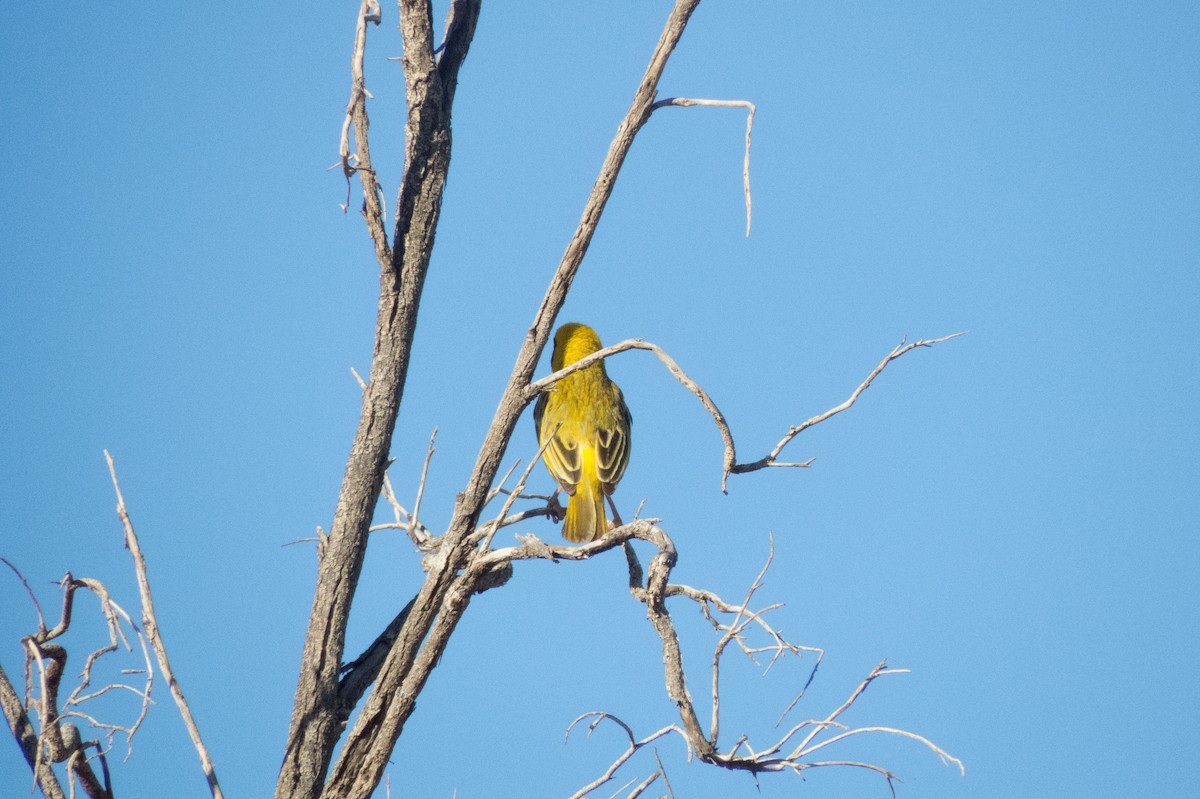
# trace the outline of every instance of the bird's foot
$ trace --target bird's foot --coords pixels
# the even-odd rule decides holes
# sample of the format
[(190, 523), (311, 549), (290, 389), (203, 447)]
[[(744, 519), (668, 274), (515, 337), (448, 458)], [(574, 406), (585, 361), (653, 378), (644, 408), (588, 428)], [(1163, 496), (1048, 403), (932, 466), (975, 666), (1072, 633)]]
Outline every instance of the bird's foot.
[(556, 524), (562, 521), (566, 513), (565, 509), (560, 503), (558, 497), (558, 492), (555, 492), (548, 501), (546, 507), (548, 517)]

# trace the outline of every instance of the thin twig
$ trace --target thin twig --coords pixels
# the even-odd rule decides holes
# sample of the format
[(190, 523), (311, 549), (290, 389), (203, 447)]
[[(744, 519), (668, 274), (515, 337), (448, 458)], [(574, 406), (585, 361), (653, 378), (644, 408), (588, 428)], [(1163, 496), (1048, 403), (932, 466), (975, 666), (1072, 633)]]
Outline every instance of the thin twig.
[(850, 408), (890, 362), (919, 347), (929, 347), (965, 335), (967, 330), (934, 339), (922, 340), (907, 344), (903, 341), (886, 356), (844, 402), (798, 425), (791, 427), (788, 432), (768, 455), (756, 462), (732, 465), (727, 473), (745, 473), (768, 467), (783, 467), (808, 466), (812, 461), (801, 463), (783, 463), (775, 461), (783, 448), (801, 432), (834, 416)]
[(612, 714), (601, 711), (594, 711), (581, 715), (568, 726), (563, 742), (568, 741), (572, 731), (582, 720), (591, 719), (588, 725), (588, 737), (600, 723), (607, 720), (619, 726), (624, 732), (629, 741), (629, 746), (609, 767), (604, 773), (572, 795), (569, 799), (582, 799), (590, 792), (609, 782), (620, 768), (626, 762), (643, 747), (672, 732), (678, 733), (686, 742), (687, 738), (682, 729), (675, 725), (665, 727), (640, 740), (637, 739), (632, 730), (624, 721)]
[[(426, 550), (432, 537), (427, 528), (419, 522), (416, 515), (419, 510), (420, 503), (426, 481), (431, 458), (435, 451), (434, 443), (438, 430), (436, 425), (432, 432), (426, 457), (424, 463), (417, 498), (416, 507), (411, 515), (399, 504), (388, 471), (383, 473), (382, 495), (391, 507), (396, 520), (394, 524), (385, 523), (369, 527), (368, 533), (384, 529), (400, 529), (405, 531), (418, 549)], [(352, 366), (350, 370), (362, 391), (366, 391), (367, 383)], [(299, 539), (296, 543), (300, 541), (310, 541), (315, 539)]]
[(683, 107), (703, 106), (710, 107), (736, 107), (748, 109), (746, 125), (745, 146), (743, 169), (743, 184), (746, 212), (746, 237), (750, 236), (752, 209), (749, 172), (752, 129), (756, 108), (754, 104), (748, 101), (740, 100), (714, 100), (676, 97), (671, 97), (655, 102), (651, 107), (652, 111), (668, 106)]
[(435, 450), (434, 445), (438, 429), (435, 425), (431, 434), (427, 451), (422, 470), (421, 476), (408, 530), (410, 537), (417, 546), (423, 549), (428, 546), (430, 536), (419, 523), (419, 512), (426, 484), (430, 462)]
[(112, 456), (105, 449), (104, 453), (117, 498), (117, 513), (124, 529), (125, 543), (133, 559), (142, 605), (142, 625), (156, 655), (160, 667), (179, 710), (197, 753), (214, 799), (224, 799), (211, 757), (202, 739), (195, 719), (170, 665), (165, 646), (158, 628), (145, 561), (120, 488)]
[(481, 549), (488, 550), (495, 535), (502, 525), (510, 508), (518, 496), (523, 492), (530, 474), (537, 463), (542, 460), (544, 452), (554, 439), (561, 424), (560, 422), (550, 433), (540, 445), (534, 457), (523, 472), (514, 489), (508, 496), (499, 514), (489, 527)]
[(45, 621), (41, 606), (27, 581), (21, 572), (10, 561), (3, 557), (0, 557), (0, 562), (2, 562), (12, 570), (24, 587), (35, 609), (38, 619), (38, 627), (39, 631), (46, 631)]
[[(629, 793), (626, 799), (636, 799), (642, 795), (663, 773), (657, 770), (649, 775)], [(629, 783), (622, 787), (628, 787)]]
[(796, 755), (796, 759), (805, 757), (820, 749), (838, 742), (855, 735), (872, 732), (882, 732), (908, 738), (919, 742), (923, 744), (937, 755), (945, 765), (953, 764), (959, 767), (961, 776), (965, 776), (965, 767), (962, 761), (946, 752), (926, 738), (917, 734), (896, 728), (879, 726), (871, 726), (848, 730), (811, 746)]
[(666, 770), (659, 755), (657, 747), (653, 747), (652, 750), (653, 751), (665, 784), (667, 788), (670, 799), (675, 799), (675, 795), (666, 772)]
[[(762, 580), (774, 557), (774, 547), (773, 536), (769, 536), (770, 547), (767, 560), (748, 590), (742, 603), (737, 609), (732, 622), (725, 627), (726, 633), (719, 640), (714, 650), (712, 659), (711, 674), (712, 707), (709, 740), (715, 746), (719, 736), (719, 710), (720, 706), (719, 683), (719, 670), (721, 658), (728, 644), (735, 639), (753, 662), (753, 654), (747, 648), (741, 636), (744, 626), (754, 619), (765, 626), (760, 614), (748, 613), (746, 609), (753, 596), (762, 585)], [(776, 635), (777, 641), (783, 640)]]
[[(350, 178), (357, 173), (360, 177), (363, 189), (363, 213), (375, 247), (376, 256), (381, 266), (391, 263), (392, 252), (384, 225), (385, 212), (381, 200), (382, 192), (371, 159), (369, 139), (369, 119), (366, 108), (366, 100), (370, 95), (365, 86), (364, 65), (368, 21), (379, 26), (381, 19), (381, 10), (377, 0), (362, 0), (356, 23), (355, 39), (351, 62), (352, 76), (352, 89), (342, 127), (339, 147), (343, 171), (347, 181), (347, 201), (343, 208), (344, 213), (349, 208)], [(353, 125), (355, 136), (356, 152), (350, 153), (349, 130)]]
[[(484, 507), (501, 494), (512, 494), (517, 493), (506, 489), (503, 487), (507, 482), (520, 463), (520, 459), (516, 459), (506, 472), (502, 477), (497, 486), (489, 492), (484, 504)], [(547, 496), (545, 501), (549, 501), (549, 496)]]

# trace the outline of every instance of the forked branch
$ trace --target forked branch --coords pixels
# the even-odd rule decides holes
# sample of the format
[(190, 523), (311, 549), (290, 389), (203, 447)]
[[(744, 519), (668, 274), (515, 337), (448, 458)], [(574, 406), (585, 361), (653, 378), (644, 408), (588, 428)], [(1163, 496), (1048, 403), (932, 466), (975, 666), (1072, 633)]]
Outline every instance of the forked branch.
[[(681, 721), (640, 740), (627, 725), (611, 713), (598, 711), (576, 718), (567, 733), (585, 719), (591, 719), (589, 730), (606, 720), (623, 728), (630, 744), (602, 775), (573, 796), (580, 797), (612, 780), (620, 769), (645, 745), (673, 731), (686, 739), (690, 755), (721, 768), (755, 774), (788, 771), (799, 774), (808, 769), (836, 765), (859, 767), (882, 775), (890, 783), (896, 776), (882, 766), (853, 760), (817, 761), (811, 755), (860, 734), (880, 732), (897, 735), (923, 744), (947, 765), (955, 765), (964, 773), (963, 763), (921, 735), (897, 728), (878, 726), (846, 728), (837, 719), (858, 701), (872, 681), (884, 675), (904, 672), (879, 664), (839, 707), (820, 720), (808, 720), (795, 725), (766, 748), (757, 751), (744, 733), (731, 746), (722, 747), (719, 740), (721, 703), (719, 688), (722, 657), (732, 642), (755, 664), (759, 654), (770, 654), (769, 666), (785, 656), (818, 655), (804, 682), (801, 695), (811, 682), (824, 652), (818, 649), (793, 645), (764, 617), (779, 604), (753, 610), (749, 603), (759, 589), (772, 557), (753, 582), (741, 604), (729, 604), (710, 592), (668, 582), (675, 562), (675, 548), (668, 535), (651, 520), (639, 520), (610, 531), (600, 539), (580, 546), (549, 545), (532, 536), (522, 536), (520, 546), (487, 551), (480, 561), (495, 564), (533, 558), (583, 560), (623, 545), (629, 562), (631, 593), (647, 606), (649, 620), (662, 640), (665, 684), (668, 695), (677, 706)], [(712, 663), (712, 719), (708, 735), (703, 731), (686, 685), (680, 641), (664, 601), (669, 597), (683, 597), (695, 601), (719, 635)], [(634, 539), (646, 541), (657, 547), (643, 581), (643, 570), (628, 542)], [(766, 634), (768, 641), (760, 646), (749, 642), (748, 631), (751, 625)], [(799, 743), (784, 751), (801, 733), (806, 733)], [(796, 705), (797, 697), (783, 714)], [(713, 608), (723, 617), (715, 618)]]
[[(967, 330), (938, 338), (907, 343), (902, 340), (872, 371), (844, 402), (798, 425), (791, 427), (785, 435), (767, 456), (751, 463), (735, 464), (727, 468), (726, 477), (731, 473), (746, 473), (769, 467), (805, 467), (811, 464), (811, 460), (800, 463), (787, 463), (776, 461), (779, 454), (795, 437), (805, 430), (829, 419), (854, 405), (860, 396), (883, 371), (888, 364), (916, 348), (932, 346), (966, 334)], [(725, 478), (721, 488), (725, 489)]]
[[(65, 763), (68, 786), (73, 797), (75, 782), (91, 799), (112, 799), (107, 757), (117, 734), (124, 734), (130, 752), (134, 736), (147, 715), (153, 673), (152, 662), (143, 637), (125, 611), (112, 600), (103, 584), (91, 578), (77, 578), (68, 573), (60, 583), (63, 592), (61, 616), (56, 626), (48, 629), (35, 596), (30, 591), (38, 616), (38, 631), (21, 639), (25, 654), (25, 699), (18, 698), (6, 676), (0, 672), (0, 697), (11, 728), (35, 776), (34, 784), (48, 796), (62, 796), (62, 790), (51, 764)], [(68, 657), (65, 638), (74, 626), (76, 593), (81, 589), (97, 596), (107, 631), (107, 642), (89, 651), (77, 683), (67, 698), (60, 700)], [(110, 683), (93, 688), (93, 671), (99, 662), (122, 647), (132, 652), (125, 628), (136, 631), (146, 668), (125, 672), (145, 674), (145, 685), (140, 688), (123, 683)], [(93, 699), (118, 691), (128, 692), (140, 698), (138, 715), (132, 722), (120, 723), (109, 721), (89, 709)], [(85, 740), (76, 719), (102, 734), (104, 741), (97, 739)], [(16, 568), (4, 560), (27, 586)], [(100, 775), (93, 769), (93, 762), (100, 764)]]
[[(770, 653), (773, 662), (783, 656), (816, 653), (818, 657), (805, 682), (805, 690), (820, 664), (821, 650), (790, 644), (763, 616), (778, 604), (753, 612), (748, 604), (762, 584), (765, 565), (739, 605), (730, 605), (711, 593), (667, 582), (674, 563), (674, 547), (666, 533), (652, 523), (643, 521), (624, 525), (598, 540), (579, 547), (548, 546), (527, 539), (523, 546), (493, 553), (493, 557), (519, 558), (544, 557), (571, 559), (587, 558), (635, 538), (653, 543), (658, 549), (650, 563), (646, 584), (641, 585), (641, 567), (630, 554), (631, 593), (647, 606), (650, 622), (661, 637), (667, 693), (678, 707), (682, 726), (671, 725), (641, 740), (618, 717), (600, 711), (579, 717), (570, 727), (590, 717), (593, 727), (608, 719), (623, 728), (631, 744), (602, 775), (575, 795), (579, 797), (611, 780), (640, 747), (671, 731), (684, 735), (692, 755), (721, 768), (760, 774), (787, 770), (800, 775), (807, 769), (843, 765), (874, 771), (892, 784), (895, 775), (879, 765), (856, 761), (815, 761), (814, 753), (864, 733), (887, 733), (914, 740), (965, 774), (962, 762), (927, 739), (904, 729), (878, 726), (847, 728), (837, 720), (858, 701), (872, 681), (885, 674), (903, 673), (905, 669), (890, 669), (880, 662), (837, 709), (822, 719), (800, 722), (763, 750), (756, 750), (747, 734), (742, 734), (732, 746), (722, 749), (719, 739), (720, 719), (720, 662), (728, 644), (734, 642), (753, 661), (758, 654)], [(700, 603), (704, 615), (721, 634), (713, 658), (713, 720), (707, 738), (702, 731), (684, 679), (683, 658), (674, 624), (664, 602), (667, 596), (683, 596)], [(766, 645), (751, 645), (744, 635), (752, 622), (770, 638)], [(726, 621), (714, 620), (710, 605), (731, 618)], [(786, 745), (806, 731), (802, 741), (784, 753)]]
[[(610, 713), (599, 711), (593, 711), (576, 718), (568, 727), (563, 741), (569, 741), (571, 732), (584, 720), (589, 719), (588, 728), (588, 737), (602, 722), (607, 721), (620, 727), (628, 739), (629, 746), (608, 768), (603, 774), (571, 795), (570, 799), (581, 799), (612, 780), (619, 769), (642, 748), (673, 732), (678, 734), (686, 740), (686, 736), (678, 726), (672, 725), (663, 728), (639, 740), (635, 736), (631, 728), (623, 721)], [(660, 775), (665, 775), (659, 762), (659, 770), (646, 779), (638, 788), (643, 791)], [(641, 791), (635, 789), (634, 797)]]

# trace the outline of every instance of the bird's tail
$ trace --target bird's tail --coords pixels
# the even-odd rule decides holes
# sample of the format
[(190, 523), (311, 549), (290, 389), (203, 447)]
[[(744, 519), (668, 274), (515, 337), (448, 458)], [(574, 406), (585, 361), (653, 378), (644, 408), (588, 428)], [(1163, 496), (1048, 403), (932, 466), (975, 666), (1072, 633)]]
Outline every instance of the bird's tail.
[(566, 539), (574, 543), (590, 542), (601, 537), (607, 532), (608, 522), (606, 515), (603, 490), (598, 479), (589, 479), (585, 476), (578, 485), (575, 494), (569, 498), (563, 529), (563, 534)]

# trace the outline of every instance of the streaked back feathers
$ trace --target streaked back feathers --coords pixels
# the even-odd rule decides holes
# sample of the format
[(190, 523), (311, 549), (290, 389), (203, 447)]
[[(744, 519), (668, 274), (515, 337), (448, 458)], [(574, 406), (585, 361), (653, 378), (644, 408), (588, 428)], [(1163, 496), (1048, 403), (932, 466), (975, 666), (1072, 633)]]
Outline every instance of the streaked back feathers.
[[(608, 522), (604, 506), (605, 497), (614, 492), (628, 464), (631, 417), (620, 390), (607, 376), (604, 363), (600, 361), (565, 378), (538, 399), (535, 409), (535, 424), (540, 445), (553, 435), (553, 441), (544, 449), (543, 459), (552, 475), (569, 497), (563, 531), (564, 537), (573, 542), (591, 541), (605, 534)], [(557, 330), (551, 361), (552, 368), (557, 371), (602, 348), (599, 337), (590, 327), (577, 323), (566, 323)]]

